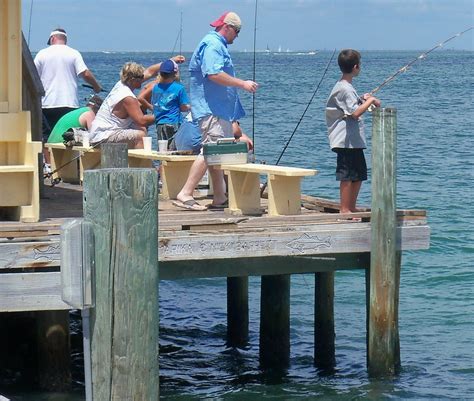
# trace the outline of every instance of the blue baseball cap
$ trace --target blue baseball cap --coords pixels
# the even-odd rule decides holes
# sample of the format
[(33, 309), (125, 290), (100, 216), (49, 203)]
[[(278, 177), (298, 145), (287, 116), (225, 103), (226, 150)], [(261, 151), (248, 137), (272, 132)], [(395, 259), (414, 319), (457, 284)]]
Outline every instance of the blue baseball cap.
[(171, 60), (169, 59), (161, 63), (160, 70), (160, 72), (167, 73), (172, 73), (176, 72), (175, 63)]

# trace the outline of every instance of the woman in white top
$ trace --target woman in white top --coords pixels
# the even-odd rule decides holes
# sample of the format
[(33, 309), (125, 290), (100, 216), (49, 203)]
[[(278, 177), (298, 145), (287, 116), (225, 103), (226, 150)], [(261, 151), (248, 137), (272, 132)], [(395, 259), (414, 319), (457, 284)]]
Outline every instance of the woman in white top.
[(146, 127), (154, 123), (154, 115), (144, 115), (140, 107), (140, 104), (133, 91), (140, 88), (145, 78), (145, 69), (143, 66), (133, 62), (128, 62), (123, 67), (120, 75), (120, 79), (105, 99), (94, 120), (89, 135), (90, 141), (93, 145), (101, 142), (127, 143), (129, 148), (143, 148), (143, 143), (142, 138), (147, 134)]

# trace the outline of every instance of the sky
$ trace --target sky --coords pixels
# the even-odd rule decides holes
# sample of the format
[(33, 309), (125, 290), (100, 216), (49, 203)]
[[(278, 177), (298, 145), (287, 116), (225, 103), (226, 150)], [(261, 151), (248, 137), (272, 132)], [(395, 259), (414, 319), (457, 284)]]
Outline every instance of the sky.
[[(253, 51), (255, 36), (257, 50), (264, 50), (267, 46), (275, 52), (279, 47), (284, 51), (354, 48), (361, 50), (425, 50), (474, 25), (474, 0), (285, 0), (127, 0), (22, 0), (23, 31), (32, 51), (36, 51), (44, 47), (51, 31), (57, 27), (62, 27), (68, 32), (68, 45), (82, 51), (169, 51), (174, 50), (193, 51), (200, 40), (210, 29), (209, 23), (226, 11), (236, 11), (242, 19), (242, 31), (232, 46), (233, 51)], [(448, 43), (445, 47), (453, 49), (473, 50), (474, 30)], [(257, 3), (257, 27), (255, 31), (255, 7)], [(182, 19), (182, 40), (178, 39), (181, 29), (181, 15)]]

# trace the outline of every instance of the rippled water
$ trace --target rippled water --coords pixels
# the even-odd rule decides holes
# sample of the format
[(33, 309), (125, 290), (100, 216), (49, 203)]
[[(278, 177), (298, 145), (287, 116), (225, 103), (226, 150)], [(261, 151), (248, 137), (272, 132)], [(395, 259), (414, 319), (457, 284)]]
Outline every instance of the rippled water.
[[(384, 106), (398, 108), (398, 208), (427, 209), (432, 232), (430, 250), (403, 253), (400, 294), (400, 335), (402, 371), (396, 379), (388, 381), (370, 380), (366, 373), (365, 316), (365, 291), (364, 274), (360, 271), (337, 272), (335, 304), (337, 368), (334, 374), (325, 375), (313, 367), (313, 323), (314, 275), (295, 275), (291, 282), (291, 365), (286, 374), (279, 375), (261, 371), (258, 365), (258, 346), (260, 279), (256, 277), (249, 279), (250, 341), (246, 349), (230, 349), (225, 346), (226, 324), (226, 279), (186, 280), (160, 283), (160, 356), (161, 398), (169, 400), (215, 399), (238, 400), (273, 399), (290, 400), (320, 398), (331, 400), (474, 399), (474, 284), (473, 151), (474, 147), (473, 78), (474, 56), (472, 52), (436, 51), (379, 92)], [(257, 80), (261, 86), (256, 97), (256, 159), (274, 163), (301, 116), (320, 78), (331, 52), (320, 52), (315, 55), (277, 54), (257, 54)], [(334, 176), (335, 157), (328, 147), (323, 111), (326, 98), (339, 74), (334, 62), (283, 158), (282, 164), (316, 168), (321, 172), (316, 178), (302, 181), (304, 193), (337, 199), (338, 189)], [(362, 73), (353, 83), (361, 94), (374, 88), (387, 77), (417, 56), (417, 52), (363, 52)], [(165, 54), (137, 53), (109, 54), (85, 53), (86, 62), (106, 87), (112, 87), (124, 62), (132, 59), (147, 65), (170, 56)], [(253, 54), (233, 54), (239, 77), (252, 78)], [(250, 135), (252, 124), (251, 95), (242, 94), (249, 116), (241, 121), (244, 129)], [(362, 185), (360, 203), (370, 204), (370, 181)], [(369, 142), (371, 125), (369, 116), (365, 118)], [(366, 154), (370, 168), (370, 144)], [(183, 69), (183, 81), (187, 83), (187, 72)], [(68, 394), (65, 399), (82, 399)], [(45, 400), (61, 399), (45, 395)]]

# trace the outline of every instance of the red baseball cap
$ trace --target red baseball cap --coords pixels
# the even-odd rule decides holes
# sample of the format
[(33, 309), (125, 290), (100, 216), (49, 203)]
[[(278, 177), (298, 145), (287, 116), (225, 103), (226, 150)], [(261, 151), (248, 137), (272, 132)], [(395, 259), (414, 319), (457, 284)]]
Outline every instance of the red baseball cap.
[(210, 25), (213, 27), (220, 27), (225, 24), (231, 25), (239, 29), (241, 28), (241, 20), (239, 16), (236, 13), (232, 12), (226, 12), (220, 16), (217, 20), (213, 21)]

